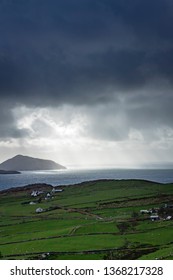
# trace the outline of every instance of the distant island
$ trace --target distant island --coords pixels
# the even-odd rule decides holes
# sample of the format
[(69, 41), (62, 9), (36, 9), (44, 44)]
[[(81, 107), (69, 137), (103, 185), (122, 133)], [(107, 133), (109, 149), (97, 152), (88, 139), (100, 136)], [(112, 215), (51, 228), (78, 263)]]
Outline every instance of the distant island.
[[(25, 171), (44, 170), (50, 170), (65, 169), (67, 168), (51, 160), (47, 160), (43, 159), (35, 158), (27, 156), (20, 155), (16, 155), (16, 156), (5, 161), (0, 164), (0, 169), (2, 169), (2, 171), (7, 171), (14, 172), (14, 171), (10, 171), (13, 170)], [(18, 171), (15, 171), (16, 172)]]
[(0, 175), (3, 174), (3, 175), (6, 174), (22, 174), (18, 171), (8, 170), (9, 171), (5, 170), (0, 170)]

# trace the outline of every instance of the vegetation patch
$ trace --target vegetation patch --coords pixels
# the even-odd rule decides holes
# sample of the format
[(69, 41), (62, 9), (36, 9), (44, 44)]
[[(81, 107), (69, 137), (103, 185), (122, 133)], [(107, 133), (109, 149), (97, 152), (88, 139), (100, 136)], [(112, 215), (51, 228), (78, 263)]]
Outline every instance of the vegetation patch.
[[(51, 185), (39, 184), (5, 190), (0, 192), (0, 213), (1, 217), (0, 226), (0, 244), (1, 248), (0, 259), (115, 259), (173, 259), (172, 233), (173, 227), (173, 184), (162, 184), (141, 180), (99, 180), (68, 186), (60, 186), (63, 191), (57, 192), (52, 192), (53, 188)], [(36, 196), (31, 196), (34, 190)]]

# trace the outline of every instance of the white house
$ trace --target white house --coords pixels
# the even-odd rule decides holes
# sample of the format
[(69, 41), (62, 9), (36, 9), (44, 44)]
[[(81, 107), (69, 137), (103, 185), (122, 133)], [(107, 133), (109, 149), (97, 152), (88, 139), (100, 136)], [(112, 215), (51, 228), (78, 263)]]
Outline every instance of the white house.
[(36, 211), (36, 213), (42, 213), (44, 210), (41, 208), (37, 208)]
[(35, 190), (37, 191), (32, 191), (31, 196), (36, 197), (39, 195), (45, 193), (43, 191), (39, 191)]
[(151, 214), (153, 212), (150, 210), (140, 210), (140, 213), (143, 214)]
[(155, 221), (160, 219), (161, 218), (157, 215), (151, 215), (150, 218), (152, 221)]
[(63, 190), (64, 189), (59, 189), (53, 188), (52, 191), (54, 193), (58, 192), (62, 192)]
[(167, 215), (166, 220), (168, 220), (172, 219), (172, 216), (168, 216)]
[(32, 191), (31, 196), (36, 197), (37, 197), (37, 191)]

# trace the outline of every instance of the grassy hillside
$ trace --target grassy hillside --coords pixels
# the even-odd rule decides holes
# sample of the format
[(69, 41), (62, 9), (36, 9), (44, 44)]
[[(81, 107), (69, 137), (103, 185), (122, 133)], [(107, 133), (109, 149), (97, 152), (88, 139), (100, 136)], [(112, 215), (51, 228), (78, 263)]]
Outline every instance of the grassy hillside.
[[(173, 208), (170, 207), (173, 203), (173, 184), (160, 184), (152, 182), (140, 180), (101, 180), (82, 183), (71, 186), (64, 186), (62, 192), (51, 193), (52, 189), (51, 185), (36, 185), (4, 191), (0, 193), (0, 250), (2, 259), (173, 259), (173, 241), (172, 237), (173, 227)], [(31, 197), (32, 190), (45, 191), (37, 197)], [(152, 209), (153, 214), (141, 214), (140, 209)], [(159, 215), (159, 220), (153, 221), (150, 219), (150, 215)], [(36, 213), (37, 208), (43, 209), (43, 213)], [(48, 192), (52, 195), (49, 197), (46, 196)], [(30, 202), (36, 202), (32, 206)]]

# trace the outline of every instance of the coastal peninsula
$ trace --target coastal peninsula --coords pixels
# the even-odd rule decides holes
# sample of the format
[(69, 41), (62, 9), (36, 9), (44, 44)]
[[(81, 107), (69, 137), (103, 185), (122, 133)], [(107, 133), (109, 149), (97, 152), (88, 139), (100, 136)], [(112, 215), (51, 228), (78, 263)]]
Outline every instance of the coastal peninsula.
[(1, 175), (5, 175), (8, 174), (6, 175), (11, 174), (21, 174), (21, 172), (12, 170), (0, 170), (0, 175), (3, 174)]

